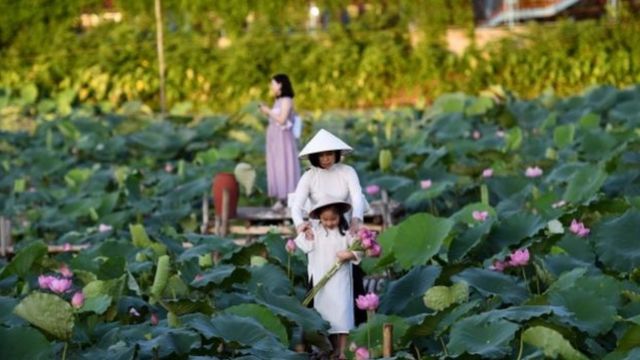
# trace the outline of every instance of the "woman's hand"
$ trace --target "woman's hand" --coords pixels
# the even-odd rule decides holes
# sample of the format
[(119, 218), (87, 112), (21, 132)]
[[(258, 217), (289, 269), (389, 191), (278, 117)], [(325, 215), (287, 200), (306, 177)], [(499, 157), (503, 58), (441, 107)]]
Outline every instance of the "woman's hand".
[(340, 250), (342, 251), (338, 251), (336, 254), (337, 259), (341, 262), (346, 262), (355, 258), (353, 252), (346, 250)]
[(263, 104), (260, 104), (259, 107), (260, 112), (265, 115), (269, 116), (270, 114), (270, 108), (267, 106)]
[(352, 236), (355, 236), (362, 226), (362, 222), (360, 219), (356, 218), (352, 218), (350, 226), (349, 231)]
[(313, 240), (314, 238), (310, 223), (308, 222), (304, 222), (297, 227), (296, 230), (298, 234), (304, 233), (307, 240)]

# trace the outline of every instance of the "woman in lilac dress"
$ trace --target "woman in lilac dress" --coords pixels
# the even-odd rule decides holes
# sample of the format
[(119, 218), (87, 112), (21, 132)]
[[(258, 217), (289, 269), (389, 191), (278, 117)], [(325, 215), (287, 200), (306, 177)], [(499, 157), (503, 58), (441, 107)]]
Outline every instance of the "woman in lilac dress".
[(276, 200), (272, 209), (278, 211), (284, 210), (288, 194), (294, 192), (300, 176), (300, 163), (299, 165), (297, 143), (292, 131), (295, 116), (293, 99), (294, 91), (288, 76), (284, 74), (279, 74), (272, 77), (270, 85), (271, 91), (276, 99), (272, 109), (261, 103), (260, 110), (269, 120), (266, 137), (266, 167), (268, 190), (268, 196)]

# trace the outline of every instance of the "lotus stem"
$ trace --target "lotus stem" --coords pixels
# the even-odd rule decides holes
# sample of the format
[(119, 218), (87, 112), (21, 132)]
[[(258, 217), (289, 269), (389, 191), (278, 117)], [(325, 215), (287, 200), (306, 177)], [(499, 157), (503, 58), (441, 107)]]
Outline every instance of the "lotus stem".
[(520, 360), (522, 356), (523, 350), (523, 337), (521, 333), (520, 340), (519, 352), (518, 355), (517, 360)]
[(68, 347), (68, 342), (65, 342), (64, 345), (62, 357), (62, 360), (66, 360), (67, 351)]
[(339, 260), (333, 266), (320, 280), (308, 293), (302, 303), (304, 306), (308, 306), (308, 305), (313, 299), (317, 294), (326, 284), (337, 271), (338, 271), (342, 264)]

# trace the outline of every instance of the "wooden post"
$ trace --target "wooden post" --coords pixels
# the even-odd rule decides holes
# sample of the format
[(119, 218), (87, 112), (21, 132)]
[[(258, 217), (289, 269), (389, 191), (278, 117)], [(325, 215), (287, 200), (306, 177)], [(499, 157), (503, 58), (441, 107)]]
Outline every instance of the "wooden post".
[(201, 233), (205, 235), (208, 231), (209, 223), (209, 203), (207, 193), (205, 193), (207, 192), (203, 193), (202, 202), (202, 218)]
[(229, 221), (228, 223), (229, 217), (229, 193), (227, 189), (225, 189), (227, 188), (223, 189), (222, 200), (222, 205), (221, 228), (221, 236), (227, 236), (229, 228)]
[(383, 326), (383, 357), (387, 358), (392, 356), (393, 349), (393, 345), (392, 341), (393, 337), (393, 324), (389, 323), (385, 323)]
[(163, 45), (163, 26), (161, 6), (161, 0), (155, 0), (155, 7), (156, 29), (157, 51), (159, 72), (160, 92), (161, 119), (165, 119), (164, 118), (166, 111), (165, 81), (165, 67)]
[(392, 217), (390, 211), (389, 197), (387, 191), (383, 189), (381, 192), (382, 207), (383, 227), (385, 229), (393, 225), (393, 222)]
[(7, 244), (5, 228), (5, 219), (4, 217), (0, 217), (0, 255), (1, 257), (5, 257), (7, 253), (8, 244)]

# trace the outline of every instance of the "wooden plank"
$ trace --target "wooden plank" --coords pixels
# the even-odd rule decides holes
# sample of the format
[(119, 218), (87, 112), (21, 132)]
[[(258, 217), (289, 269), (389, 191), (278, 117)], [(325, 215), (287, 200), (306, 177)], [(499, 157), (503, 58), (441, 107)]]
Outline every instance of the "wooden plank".
[[(237, 214), (236, 218), (240, 219), (249, 220), (280, 221), (291, 219), (291, 213), (289, 208), (286, 208), (281, 211), (274, 211), (267, 207), (239, 207), (237, 210)], [(401, 206), (396, 202), (390, 199), (387, 205), (378, 200), (371, 203), (370, 206), (370, 211), (364, 214), (365, 219), (369, 219), (383, 216), (385, 212), (385, 208), (388, 207), (388, 211), (393, 214)]]

